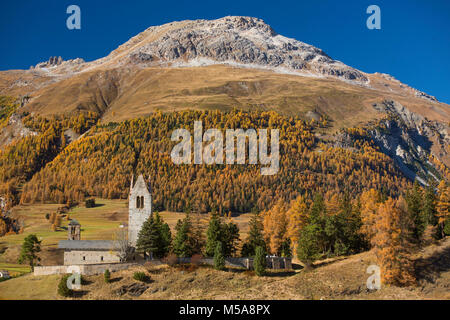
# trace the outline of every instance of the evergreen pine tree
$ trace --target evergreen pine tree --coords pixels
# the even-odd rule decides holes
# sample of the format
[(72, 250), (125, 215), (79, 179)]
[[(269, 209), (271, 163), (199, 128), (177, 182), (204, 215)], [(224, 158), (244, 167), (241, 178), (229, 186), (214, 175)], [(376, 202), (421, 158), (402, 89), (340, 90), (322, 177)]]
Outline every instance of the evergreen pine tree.
[(259, 216), (258, 212), (254, 212), (249, 223), (249, 227), (250, 229), (246, 241), (243, 245), (241, 255), (244, 257), (254, 256), (256, 251), (257, 246), (261, 246), (266, 252), (266, 244), (264, 240), (263, 233), (263, 225)]
[(424, 218), (427, 224), (435, 226), (438, 222), (436, 206), (437, 198), (435, 191), (436, 185), (435, 181), (430, 179), (429, 184), (426, 188), (424, 193), (423, 206), (423, 210), (422, 208)]
[(405, 198), (407, 206), (408, 213), (411, 219), (414, 224), (413, 231), (413, 236), (416, 241), (420, 241), (424, 232), (426, 225), (426, 219), (423, 214), (422, 208), (423, 200), (421, 188), (417, 180), (416, 180), (412, 189), (407, 192)]
[(237, 249), (237, 245), (239, 241), (239, 230), (238, 226), (234, 223), (232, 222), (227, 223), (229, 224), (225, 224), (225, 223), (221, 225), (221, 241), (223, 245), (223, 251), (225, 256), (227, 257), (234, 256), (235, 253)]
[(255, 255), (253, 264), (256, 275), (261, 276), (265, 275), (266, 265), (266, 256), (265, 251), (262, 246), (258, 246), (255, 251)]
[(223, 251), (223, 247), (221, 242), (217, 242), (217, 244), (214, 253), (214, 268), (218, 270), (223, 270), (225, 267), (225, 260)]
[(220, 219), (216, 211), (214, 209), (211, 213), (210, 219), (206, 235), (207, 235), (205, 252), (206, 256), (210, 257), (214, 256), (217, 245), (217, 243), (221, 241), (222, 239), (222, 227)]
[(152, 214), (144, 223), (138, 235), (138, 238), (136, 243), (137, 251), (145, 254), (149, 253), (151, 258), (153, 258), (153, 255), (159, 251), (161, 238), (159, 226), (157, 222), (153, 217)]
[(190, 257), (194, 254), (194, 249), (192, 243), (193, 242), (190, 236), (191, 232), (191, 226), (190, 217), (188, 213), (183, 220), (178, 221), (175, 229), (176, 233), (175, 237), (173, 241), (173, 246), (172, 251), (179, 257)]
[(321, 236), (321, 232), (320, 227), (316, 224), (313, 223), (306, 226), (302, 231), (299, 238), (297, 248), (297, 255), (298, 259), (304, 263), (308, 268), (312, 266), (312, 263), (320, 257), (320, 249), (319, 240)]
[(162, 237), (161, 248), (160, 252), (161, 256), (165, 256), (170, 252), (172, 240), (172, 236), (170, 228), (168, 224), (167, 223), (163, 223), (161, 227), (161, 235)]
[(155, 227), (158, 231), (158, 238), (156, 243), (157, 245), (157, 249), (154, 253), (154, 254), (157, 258), (161, 258), (165, 256), (169, 253), (170, 249), (171, 241), (171, 232), (169, 227), (167, 223), (164, 223), (164, 222), (159, 213), (159, 212), (156, 211), (152, 214), (154, 214), (154, 219)]
[(291, 243), (291, 239), (289, 238), (287, 238), (281, 245), (281, 256), (284, 257), (292, 257)]

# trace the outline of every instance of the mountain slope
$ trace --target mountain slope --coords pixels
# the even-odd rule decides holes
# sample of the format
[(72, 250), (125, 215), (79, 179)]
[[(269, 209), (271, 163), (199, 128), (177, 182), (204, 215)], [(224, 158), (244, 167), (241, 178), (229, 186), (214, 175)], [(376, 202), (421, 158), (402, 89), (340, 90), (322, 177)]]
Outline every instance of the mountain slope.
[[(371, 136), (384, 152), (393, 158), (408, 177), (413, 178), (420, 173), (424, 182), (429, 174), (436, 175), (428, 166), (430, 154), (448, 167), (450, 163), (449, 149), (450, 141), (449, 129), (450, 107), (431, 96), (405, 85), (387, 74), (368, 74), (334, 60), (320, 49), (302, 42), (279, 35), (260, 19), (248, 17), (225, 17), (217, 20), (182, 21), (151, 27), (134, 37), (103, 58), (89, 62), (79, 59), (64, 61), (60, 58), (52, 58), (27, 70), (0, 71), (0, 94), (26, 96), (16, 114), (30, 113), (48, 116), (93, 111), (100, 115), (100, 123), (117, 122), (149, 115), (157, 111), (176, 111), (190, 109), (210, 110), (215, 109), (226, 111), (235, 108), (247, 110), (273, 110), (283, 115), (295, 115), (307, 120), (320, 117), (328, 119), (328, 127), (321, 129), (321, 133), (334, 134), (331, 138), (340, 144), (338, 131), (344, 128), (364, 126), (389, 116), (395, 123), (381, 124), (385, 129), (372, 128)], [(11, 124), (2, 131), (3, 141), (12, 141), (7, 132), (18, 131)]]

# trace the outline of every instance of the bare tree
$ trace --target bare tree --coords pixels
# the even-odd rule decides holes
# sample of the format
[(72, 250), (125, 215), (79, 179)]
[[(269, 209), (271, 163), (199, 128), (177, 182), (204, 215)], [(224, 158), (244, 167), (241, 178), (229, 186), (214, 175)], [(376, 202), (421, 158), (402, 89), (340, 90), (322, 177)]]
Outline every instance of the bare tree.
[(125, 262), (131, 258), (134, 253), (135, 249), (131, 246), (129, 241), (128, 238), (128, 234), (126, 229), (122, 227), (121, 228), (121, 229), (117, 231), (114, 235), (114, 247), (117, 248), (116, 254), (119, 258), (121, 262)]

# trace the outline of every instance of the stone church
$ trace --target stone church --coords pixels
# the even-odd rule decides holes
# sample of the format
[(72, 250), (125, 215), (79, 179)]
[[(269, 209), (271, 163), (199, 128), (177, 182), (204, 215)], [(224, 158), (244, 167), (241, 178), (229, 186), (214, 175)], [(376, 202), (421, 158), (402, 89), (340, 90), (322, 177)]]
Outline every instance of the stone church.
[[(68, 226), (68, 240), (63, 240), (59, 241), (58, 248), (64, 250), (64, 265), (102, 264), (105, 263), (116, 263), (121, 262), (118, 253), (120, 249), (120, 242), (112, 240), (81, 240), (81, 225), (75, 220), (71, 220)], [(128, 231), (128, 240), (131, 246), (135, 247), (137, 242), (138, 234), (141, 229), (143, 224), (152, 215), (152, 200), (150, 183), (146, 181), (141, 173), (135, 183), (133, 176), (131, 180), (129, 198)], [(136, 259), (135, 255), (132, 259)]]

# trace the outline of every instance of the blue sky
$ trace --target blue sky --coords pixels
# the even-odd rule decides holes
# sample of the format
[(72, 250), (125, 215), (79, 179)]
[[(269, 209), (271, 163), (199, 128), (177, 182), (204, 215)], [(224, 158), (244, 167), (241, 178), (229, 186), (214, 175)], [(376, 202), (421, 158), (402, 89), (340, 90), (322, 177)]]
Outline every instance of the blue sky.
[[(335, 0), (309, 1), (260, 0), (256, 1), (232, 0), (223, 1), (129, 0), (125, 1), (81, 0), (48, 0), (30, 1), (3, 1), (0, 5), (0, 37), (2, 45), (0, 52), (0, 70), (15, 69), (25, 69), (52, 56), (61, 56), (65, 59), (80, 57), (88, 61), (102, 57), (130, 38), (150, 26), (178, 20), (193, 19), (211, 19), (231, 15), (242, 15), (262, 18), (280, 34), (317, 46), (333, 58), (366, 72), (381, 72), (388, 73), (405, 83), (435, 96), (441, 101), (450, 103), (450, 6), (450, 1), (392, 0), (388, 1), (372, 0), (339, 1)], [(66, 25), (66, 7), (76, 3), (81, 9), (81, 30), (67, 30)], [(381, 8), (381, 30), (369, 30), (366, 26), (366, 8), (373, 3)]]

